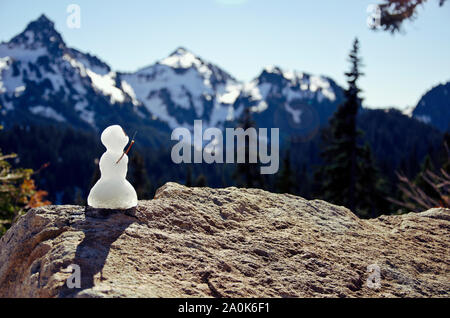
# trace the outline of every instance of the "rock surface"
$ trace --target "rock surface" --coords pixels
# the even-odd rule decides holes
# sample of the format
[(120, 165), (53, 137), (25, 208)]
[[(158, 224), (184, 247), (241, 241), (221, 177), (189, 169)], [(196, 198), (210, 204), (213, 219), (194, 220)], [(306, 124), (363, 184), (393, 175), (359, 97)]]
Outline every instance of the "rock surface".
[[(398, 216), (383, 216), (373, 220), (360, 220), (348, 209), (317, 200), (309, 201), (296, 196), (270, 193), (261, 190), (229, 188), (223, 189), (189, 188), (173, 183), (169, 183), (158, 190), (154, 200), (140, 201), (137, 208), (126, 211), (112, 211), (96, 210), (78, 206), (49, 206), (31, 210), (14, 225), (0, 240), (0, 297), (430, 297), (450, 297), (450, 268), (449, 249), (450, 209), (433, 209), (423, 213)], [(81, 288), (69, 288), (65, 282), (72, 275), (71, 264), (79, 265), (81, 272)], [(379, 287), (366, 281), (376, 273), (376, 265), (380, 270)], [(369, 274), (368, 266), (375, 270)]]

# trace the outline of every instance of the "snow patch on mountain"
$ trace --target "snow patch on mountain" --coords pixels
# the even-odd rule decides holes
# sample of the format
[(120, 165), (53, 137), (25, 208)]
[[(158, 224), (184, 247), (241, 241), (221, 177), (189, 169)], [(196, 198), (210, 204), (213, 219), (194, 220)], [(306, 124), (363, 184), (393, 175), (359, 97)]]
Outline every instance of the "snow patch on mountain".
[(111, 103), (123, 103), (125, 99), (124, 94), (122, 90), (115, 86), (115, 79), (116, 73), (112, 72), (104, 75), (98, 74), (89, 69), (85, 69), (87, 74), (91, 80), (94, 88), (101, 92), (105, 95), (110, 97)]
[(417, 120), (422, 122), (426, 124), (430, 124), (431, 122), (431, 117), (428, 115), (418, 115), (414, 117), (417, 119)]
[[(241, 92), (241, 84), (215, 66), (205, 61), (183, 48), (179, 48), (169, 56), (150, 66), (131, 74), (122, 74), (121, 76), (133, 91), (137, 99), (142, 102), (152, 115), (168, 123), (171, 128), (182, 126), (192, 126), (193, 119), (203, 119), (211, 126), (223, 123), (233, 113), (230, 109)], [(186, 118), (175, 118), (174, 113), (178, 110), (185, 114), (191, 114)]]
[(38, 105), (40, 106), (34, 106), (29, 108), (30, 112), (36, 115), (40, 115), (40, 116), (53, 119), (59, 122), (65, 122), (66, 120), (62, 115), (58, 113), (52, 108), (44, 106)]
[[(290, 70), (284, 70), (275, 66), (266, 67), (259, 76), (249, 83), (242, 83), (215, 65), (203, 59), (184, 48), (178, 48), (170, 55), (149, 66), (132, 73), (117, 73), (95, 56), (67, 47), (51, 21), (43, 16), (27, 25), (26, 30), (6, 43), (0, 44), (0, 98), (2, 113), (14, 110), (15, 105), (28, 109), (31, 114), (59, 121), (77, 122), (81, 121), (97, 128), (96, 120), (102, 120), (103, 112), (109, 112), (108, 107), (114, 107), (114, 111), (131, 111), (141, 119), (153, 121), (157, 119), (167, 124), (170, 128), (183, 127), (191, 129), (195, 119), (203, 119), (203, 127), (224, 127), (225, 122), (237, 120), (246, 107), (259, 114), (259, 119), (270, 125), (275, 110), (284, 112), (297, 124), (301, 122), (304, 105), (315, 107), (327, 117), (335, 109), (338, 97), (342, 99), (340, 89), (331, 79)], [(128, 107), (115, 107), (122, 104)]]

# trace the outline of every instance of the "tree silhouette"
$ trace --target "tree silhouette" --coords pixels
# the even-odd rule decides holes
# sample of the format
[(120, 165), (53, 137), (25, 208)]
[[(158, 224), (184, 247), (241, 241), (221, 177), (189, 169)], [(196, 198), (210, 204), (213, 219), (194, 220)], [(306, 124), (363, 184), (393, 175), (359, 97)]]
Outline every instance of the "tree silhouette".
[[(392, 33), (399, 32), (405, 20), (414, 20), (417, 15), (417, 11), (418, 7), (422, 5), (429, 0), (384, 0), (384, 2), (376, 6), (378, 10), (380, 27), (384, 30), (389, 31)], [(439, 6), (443, 6), (446, 0), (439, 0)], [(376, 29), (377, 25), (375, 23), (372, 28)]]
[(195, 182), (195, 187), (206, 187), (207, 185), (207, 180), (205, 176), (205, 175), (202, 174), (198, 176)]
[(288, 149), (283, 159), (283, 162), (282, 169), (279, 174), (276, 187), (277, 188), (277, 192), (284, 193), (295, 194), (295, 188), (296, 184), (294, 178), (294, 171), (292, 170), (291, 163), (290, 153), (289, 149)]
[[(261, 175), (258, 163), (250, 163), (249, 160), (249, 143), (246, 142), (245, 147), (245, 163), (236, 163), (237, 167), (232, 176), (235, 182), (238, 187), (251, 188), (264, 188), (264, 180)], [(243, 115), (239, 121), (238, 128), (242, 128), (244, 131), (248, 129), (256, 126), (252, 118), (250, 109), (246, 108), (243, 113)]]
[(136, 191), (137, 195), (140, 200), (146, 200), (151, 199), (152, 190), (151, 185), (143, 157), (141, 156), (139, 152), (134, 152), (130, 160), (130, 181), (134, 187)]
[(338, 109), (330, 120), (330, 129), (323, 134), (323, 141), (325, 145), (322, 155), (325, 163), (323, 170), (320, 174), (322, 186), (321, 192), (324, 199), (337, 204), (343, 205), (354, 211), (356, 206), (357, 159), (362, 150), (357, 143), (357, 137), (362, 134), (356, 129), (356, 118), (361, 101), (361, 99), (358, 95), (360, 91), (357, 85), (358, 78), (364, 74), (360, 70), (361, 60), (358, 55), (359, 51), (359, 40), (355, 39), (349, 56), (349, 60), (351, 64), (351, 70), (345, 73), (347, 78), (348, 88), (344, 91), (346, 100)]

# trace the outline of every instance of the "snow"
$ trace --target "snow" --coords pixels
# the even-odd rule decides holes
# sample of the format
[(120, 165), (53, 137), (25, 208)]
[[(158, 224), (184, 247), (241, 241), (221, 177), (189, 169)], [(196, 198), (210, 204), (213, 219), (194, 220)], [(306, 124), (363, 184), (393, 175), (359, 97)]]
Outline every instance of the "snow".
[[(204, 120), (205, 127), (220, 127), (225, 121), (234, 120), (242, 113), (242, 105), (235, 105), (240, 96), (248, 97), (252, 104), (251, 110), (258, 113), (266, 111), (269, 107), (267, 101), (270, 97), (282, 95), (286, 97), (285, 110), (290, 113), (294, 122), (300, 123), (301, 111), (291, 105), (295, 101), (315, 98), (318, 102), (335, 100), (336, 96), (328, 79), (322, 76), (310, 75), (292, 70), (285, 70), (275, 66), (268, 66), (263, 70), (280, 76), (282, 84), (280, 88), (269, 82), (261, 82), (259, 78), (244, 84), (227, 76), (219, 83), (212, 80), (223, 77), (216, 67), (183, 48), (179, 48), (171, 55), (150, 66), (131, 74), (122, 74), (120, 83), (116, 83), (117, 73), (110, 71), (107, 66), (97, 65), (96, 61), (82, 53), (71, 49), (66, 50), (62, 60), (53, 60), (50, 66), (55, 72), (46, 72), (41, 68), (42, 78), (37, 78), (36, 74), (29, 69), (28, 62), (34, 63), (40, 56), (49, 55), (45, 47), (33, 46), (34, 32), (27, 32), (28, 42), (18, 45), (4, 43), (0, 44), (0, 95), (5, 93), (11, 96), (19, 96), (27, 89), (20, 76), (13, 77), (11, 65), (14, 61), (19, 61), (19, 71), (28, 70), (28, 79), (39, 82), (48, 78), (54, 87), (43, 92), (41, 96), (50, 98), (52, 93), (61, 90), (69, 93), (68, 81), (76, 92), (73, 96), (76, 102), (74, 108), (84, 122), (95, 127), (95, 112), (85, 97), (91, 84), (96, 92), (108, 97), (111, 103), (123, 103), (130, 97), (133, 106), (143, 106), (150, 112), (151, 116), (165, 122), (172, 128), (183, 126), (192, 130), (192, 123), (186, 123), (183, 119), (177, 120), (168, 110), (168, 106), (162, 96), (166, 93), (174, 107), (192, 112), (194, 118), (202, 118), (205, 114), (205, 105), (211, 106), (209, 119)], [(51, 108), (43, 106), (36, 106), (29, 109), (32, 113), (60, 121), (65, 121), (64, 117)], [(147, 116), (136, 108), (136, 113), (140, 116)], [(12, 105), (4, 105), (6, 110), (12, 109)]]
[(431, 119), (430, 116), (426, 115), (417, 115), (413, 117), (415, 118), (419, 121), (423, 122), (423, 123), (427, 124), (431, 123)]
[(38, 106), (30, 107), (29, 110), (33, 114), (48, 118), (53, 119), (59, 122), (65, 122), (66, 120), (63, 116), (58, 113), (52, 108), (44, 106)]
[(94, 111), (86, 109), (89, 105), (87, 101), (85, 100), (81, 100), (83, 101), (78, 101), (75, 105), (75, 110), (79, 113), (80, 119), (91, 125), (95, 127), (95, 115)]
[[(335, 101), (336, 97), (328, 79), (322, 76), (310, 75), (304, 73), (291, 70), (284, 70), (279, 67), (272, 66), (268, 66), (263, 69), (270, 73), (277, 74), (283, 77), (287, 82), (283, 91), (288, 97), (288, 101), (290, 102), (294, 99), (314, 98), (314, 94), (309, 94), (312, 93), (317, 93), (317, 99), (320, 103), (325, 99), (331, 101)], [(267, 97), (267, 89), (262, 86), (268, 83), (261, 83), (257, 88), (253, 87), (251, 94), (255, 100), (264, 99)], [(299, 91), (311, 92), (310, 93), (300, 93)], [(259, 89), (260, 92), (254, 92)]]
[(14, 91), (14, 93), (15, 97), (19, 97), (26, 89), (26, 86), (23, 85), (23, 86), (16, 87)]
[(168, 114), (167, 107), (159, 97), (156, 96), (146, 100), (145, 104), (144, 104), (149, 111), (153, 114), (153, 119), (159, 119), (165, 122), (173, 129), (179, 127), (180, 125), (176, 120), (176, 119)]
[(0, 58), (0, 94), (1, 94), (7, 91), (7, 89), (3, 81), (3, 72), (6, 70), (8, 70), (12, 61), (10, 57), (2, 57), (4, 58)]
[(109, 71), (106, 67), (102, 67), (97, 65), (93, 65), (88, 59), (84, 57), (80, 54), (77, 54), (77, 56), (75, 58), (79, 64), (80, 63), (85, 67), (83, 68), (89, 69), (95, 73), (101, 75), (106, 75), (110, 72)]
[(403, 114), (409, 117), (412, 117), (413, 115), (413, 111), (415, 110), (415, 106), (409, 106), (405, 107), (402, 111)]
[(214, 106), (211, 113), (209, 123), (209, 127), (217, 127), (222, 124), (226, 121), (230, 121), (234, 119), (234, 104), (236, 100), (239, 96), (241, 92), (242, 88), (242, 84), (233, 81), (229, 81), (225, 86), (220, 86), (216, 93), (216, 97), (214, 100)]
[(168, 57), (160, 61), (160, 64), (166, 65), (173, 68), (189, 68), (193, 66), (194, 65), (200, 67), (203, 63), (192, 53), (182, 48), (178, 48), (175, 53)]
[(111, 104), (117, 102), (122, 103), (126, 100), (122, 90), (115, 86), (115, 78), (116, 74), (115, 72), (111, 72), (105, 75), (101, 75), (96, 73), (89, 69), (86, 69), (86, 73), (90, 78), (94, 87), (105, 95), (110, 97)]
[(71, 55), (65, 54), (63, 57), (64, 60), (68, 61), (73, 68), (77, 68), (82, 78), (87, 76), (85, 65), (80, 62), (70, 56)]
[(240, 94), (241, 88), (242, 86), (238, 84), (233, 83), (226, 86), (224, 94), (218, 96), (218, 101), (223, 104), (233, 104), (239, 96)]
[(301, 119), (300, 117), (302, 113), (303, 112), (299, 109), (295, 109), (290, 106), (291, 105), (285, 104), (285, 108), (292, 116), (294, 123), (299, 124), (301, 123)]
[(25, 86), (24, 82), (22, 80), (21, 76), (13, 76), (13, 72), (12, 68), (8, 65), (3, 69), (0, 69), (0, 80), (1, 82), (0, 87), (0, 91), (3, 93), (8, 93), (8, 92), (13, 94), (16, 90), (17, 88)]
[(330, 87), (330, 84), (328, 80), (321, 76), (311, 76), (310, 79), (310, 90), (314, 92), (320, 89), (321, 94), (322, 93), (323, 97), (329, 99), (330, 101), (334, 101), (336, 99), (335, 95), (333, 91)]
[(268, 95), (272, 87), (273, 86), (269, 83), (265, 83), (259, 84), (256, 80), (244, 85), (244, 89), (243, 90), (246, 95), (246, 96), (250, 96), (250, 99), (254, 101), (259, 101), (267, 98)]
[[(112, 72), (106, 73), (104, 68), (94, 67), (95, 71), (85, 66), (91, 64), (85, 59), (81, 58), (81, 61), (74, 58), (68, 54), (63, 55), (63, 59), (69, 62), (72, 67), (77, 69), (81, 77), (89, 77), (95, 90), (96, 90), (106, 96), (110, 96), (110, 103), (122, 103), (125, 101), (125, 97), (124, 92), (126, 92), (132, 99), (133, 104), (137, 105), (140, 103), (136, 100), (135, 95), (130, 86), (125, 83), (121, 83), (122, 89), (116, 87), (116, 73)], [(85, 90), (83, 89), (78, 85), (79, 90)], [(124, 91), (128, 88), (128, 92)], [(79, 83), (75, 83), (76, 86)], [(99, 73), (95, 72), (98, 71)]]
[(4, 58), (0, 58), (0, 72), (5, 69), (8, 68), (12, 61), (10, 57), (2, 57)]
[(136, 95), (133, 89), (126, 81), (122, 80), (121, 82), (121, 86), (124, 92), (130, 96), (132, 100), (133, 105), (138, 106), (140, 105), (140, 102), (137, 100)]
[(16, 60), (19, 60), (26, 63), (30, 62), (34, 63), (39, 57), (44, 55), (48, 55), (48, 52), (46, 48), (39, 48), (31, 50), (26, 48), (22, 46), (11, 46), (3, 42), (0, 46), (0, 58), (11, 57)]
[[(59, 73), (55, 74), (48, 72), (44, 74), (42, 80), (43, 80), (46, 78), (50, 80), (51, 82), (53, 87), (53, 91), (58, 91), (60, 88), (65, 87), (65, 81), (62, 75), (62, 74)], [(32, 79), (36, 79), (37, 81), (37, 77)]]
[[(170, 56), (149, 67), (140, 70), (133, 74), (126, 74), (121, 77), (129, 84), (137, 99), (144, 104), (151, 114), (166, 122), (173, 128), (188, 125), (179, 122), (168, 113), (167, 107), (159, 96), (163, 93), (168, 95), (176, 108), (194, 111), (194, 118), (201, 118), (204, 114), (204, 103), (209, 101), (213, 103), (208, 125), (215, 125), (224, 122), (232, 111), (229, 109), (240, 95), (242, 84), (229, 78), (225, 83), (219, 83), (213, 87), (211, 79), (214, 74), (213, 67), (190, 52), (180, 48)], [(183, 69), (182, 73), (178, 69)]]
[(202, 98), (203, 94), (213, 94), (212, 87), (205, 85), (204, 79), (200, 75), (195, 69), (190, 69), (182, 74), (178, 74), (171, 68), (167, 66), (157, 64), (152, 67), (124, 77), (126, 81), (133, 89), (136, 97), (142, 102), (146, 104), (149, 97), (150, 93), (160, 91), (166, 89), (176, 106), (185, 109), (191, 109), (191, 99), (197, 116), (202, 116), (203, 110)]
[(268, 106), (267, 102), (263, 100), (264, 101), (260, 101), (257, 106), (255, 106), (251, 107), (251, 111), (254, 112), (260, 113), (264, 111), (268, 108)]

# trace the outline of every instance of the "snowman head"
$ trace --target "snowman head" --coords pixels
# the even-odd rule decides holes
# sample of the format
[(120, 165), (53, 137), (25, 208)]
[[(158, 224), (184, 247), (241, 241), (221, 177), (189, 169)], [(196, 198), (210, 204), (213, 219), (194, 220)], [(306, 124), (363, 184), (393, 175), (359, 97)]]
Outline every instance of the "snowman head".
[(103, 132), (101, 136), (101, 141), (108, 151), (119, 152), (123, 152), (123, 150), (128, 143), (129, 139), (122, 127), (118, 125), (113, 125), (106, 128)]

